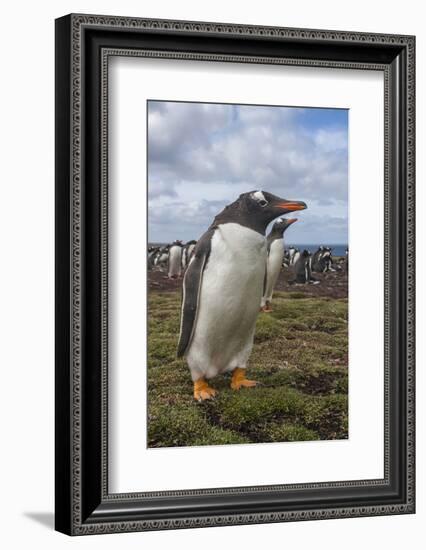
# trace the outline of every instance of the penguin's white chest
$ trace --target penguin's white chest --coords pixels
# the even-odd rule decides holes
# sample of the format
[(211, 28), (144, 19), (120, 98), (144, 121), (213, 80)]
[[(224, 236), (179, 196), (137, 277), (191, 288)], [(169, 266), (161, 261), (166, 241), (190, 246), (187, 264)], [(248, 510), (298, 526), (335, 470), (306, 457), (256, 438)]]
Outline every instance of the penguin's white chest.
[(163, 253), (159, 256), (158, 257), (156, 263), (159, 264), (164, 263), (166, 262), (168, 258), (168, 254), (167, 253)]
[(237, 224), (221, 224), (212, 237), (210, 256), (203, 276), (193, 336), (186, 358), (194, 379), (202, 376), (211, 377), (239, 366), (244, 369), (252, 348), (255, 325), (259, 309), (259, 305), (262, 294), (266, 257), (266, 242), (263, 235)]
[(265, 305), (265, 301), (271, 301), (273, 292), (275, 286), (278, 279), (281, 268), (284, 255), (283, 239), (275, 239), (271, 244), (269, 253), (267, 261), (267, 274), (266, 285), (264, 295), (262, 302), (262, 306)]
[(300, 257), (300, 253), (299, 251), (295, 253), (293, 257), (293, 265), (295, 265), (299, 259)]
[(268, 276), (270, 272), (275, 280), (279, 273), (280, 272), (284, 255), (283, 239), (277, 239), (272, 242), (269, 253), (268, 260)]
[(169, 275), (179, 275), (181, 271), (181, 263), (182, 251), (181, 247), (177, 246), (175, 246), (170, 248), (169, 265)]

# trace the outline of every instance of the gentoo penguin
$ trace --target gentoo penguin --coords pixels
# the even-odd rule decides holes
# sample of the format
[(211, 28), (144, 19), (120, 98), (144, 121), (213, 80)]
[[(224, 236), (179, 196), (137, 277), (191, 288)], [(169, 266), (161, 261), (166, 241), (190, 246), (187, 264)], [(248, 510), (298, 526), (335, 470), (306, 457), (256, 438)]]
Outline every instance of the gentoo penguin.
[(194, 384), (194, 398), (200, 401), (214, 397), (216, 391), (208, 385), (207, 380), (221, 373), (232, 371), (231, 388), (237, 390), (243, 387), (253, 387), (256, 383), (245, 378), (245, 370), (253, 344), (254, 331), (263, 289), (267, 249), (265, 234), (267, 224), (280, 215), (307, 208), (304, 202), (285, 200), (267, 192), (254, 191), (243, 194), (216, 216), (212, 224), (197, 243), (184, 277), (179, 344), (177, 352), (178, 357), (185, 356)]
[(320, 259), (322, 255), (324, 250), (324, 246), (319, 246), (319, 247), (314, 253), (312, 257), (312, 270), (316, 272), (320, 272), (321, 270)]
[(282, 265), (283, 267), (288, 268), (290, 265), (290, 261), (289, 254), (288, 250), (285, 249), (284, 251), (284, 255)]
[(311, 253), (305, 249), (300, 254), (300, 256), (296, 263), (294, 267), (296, 279), (290, 282), (292, 283), (303, 284), (309, 284), (307, 283), (316, 284), (320, 283), (312, 276), (311, 259)]
[(301, 254), (298, 248), (295, 248), (293, 253), (291, 265), (295, 265), (299, 259)]
[(187, 263), (189, 263), (189, 261), (192, 255), (194, 250), (197, 243), (197, 241), (196, 240), (192, 240), (187, 243), (186, 253), (187, 257)]
[(293, 258), (296, 251), (295, 247), (291, 246), (290, 246), (288, 250), (289, 264), (289, 265), (293, 265)]
[(154, 260), (156, 255), (159, 250), (159, 247), (150, 246), (148, 249), (147, 266), (148, 270), (152, 270), (154, 264)]
[(284, 245), (283, 234), (289, 226), (297, 221), (297, 218), (290, 219), (282, 218), (275, 222), (270, 232), (267, 237), (267, 257), (263, 296), (261, 302), (261, 311), (266, 312), (271, 312), (272, 310), (270, 304), (272, 299), (273, 291), (277, 281), (282, 265), (284, 257)]
[(330, 247), (325, 247), (325, 249), (320, 261), (323, 266), (323, 272), (336, 271), (333, 267), (332, 250)]
[(195, 247), (197, 241), (193, 240), (190, 240), (184, 245), (182, 253), (182, 268), (185, 269), (189, 262), (189, 260)]
[(177, 240), (170, 245), (168, 259), (168, 277), (174, 279), (180, 277), (182, 272), (182, 250), (183, 246), (181, 241)]
[(169, 252), (169, 245), (165, 245), (158, 250), (153, 261), (154, 266), (157, 267), (161, 270), (166, 266), (168, 262)]
[(313, 256), (312, 261), (312, 269), (314, 272), (323, 273), (329, 271), (335, 271), (332, 267), (333, 261), (331, 255), (331, 248), (322, 246), (320, 246)]

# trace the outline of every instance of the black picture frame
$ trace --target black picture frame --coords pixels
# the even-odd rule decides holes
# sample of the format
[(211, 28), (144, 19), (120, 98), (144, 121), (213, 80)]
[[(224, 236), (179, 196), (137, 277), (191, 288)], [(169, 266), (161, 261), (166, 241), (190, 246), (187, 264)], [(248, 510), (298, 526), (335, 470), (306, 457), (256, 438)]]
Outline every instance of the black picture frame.
[[(110, 16), (71, 14), (56, 20), (56, 383), (56, 445), (56, 530), (71, 535), (78, 535), (149, 530), (411, 513), (415, 512), (414, 449), (414, 272), (415, 38), (411, 36), (146, 19)], [(383, 480), (372, 480), (201, 490), (150, 493), (108, 494), (107, 470), (107, 405), (108, 401), (107, 356), (107, 168), (105, 147), (108, 104), (105, 92), (108, 55), (132, 55), (136, 52), (148, 57), (203, 59), (234, 62), (294, 64), (304, 66), (383, 70), (385, 85), (385, 195), (385, 401), (385, 474)]]

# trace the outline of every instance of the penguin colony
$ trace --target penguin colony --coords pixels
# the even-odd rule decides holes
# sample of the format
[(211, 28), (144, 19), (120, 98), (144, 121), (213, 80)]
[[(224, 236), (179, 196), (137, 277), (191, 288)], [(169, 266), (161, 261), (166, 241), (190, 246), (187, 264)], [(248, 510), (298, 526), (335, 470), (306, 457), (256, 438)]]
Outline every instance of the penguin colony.
[(192, 377), (194, 400), (201, 401), (214, 398), (216, 391), (208, 385), (208, 380), (220, 374), (231, 372), (231, 388), (235, 390), (256, 386), (256, 382), (245, 377), (246, 367), (252, 349), (256, 322), (259, 311), (270, 312), (273, 293), (282, 266), (291, 267), (296, 275), (293, 284), (318, 284), (311, 272), (335, 271), (330, 248), (321, 246), (313, 255), (306, 250), (300, 251), (293, 247), (285, 251), (283, 239), (284, 232), (298, 219), (279, 218), (266, 238), (265, 232), (268, 225), (278, 217), (307, 207), (304, 202), (283, 199), (265, 191), (252, 191), (241, 195), (216, 216), (212, 224), (198, 241), (191, 240), (184, 244), (178, 240), (168, 245), (148, 248), (148, 269), (167, 271), (167, 277), (174, 279), (183, 276), (182, 300), (179, 339), (177, 355), (186, 359)]
[(148, 249), (148, 270), (150, 271), (156, 269), (156, 268), (162, 271), (167, 271), (168, 278), (175, 279), (181, 277), (187, 266), (196, 245), (198, 241), (192, 240), (184, 244), (179, 240), (177, 240), (172, 243), (164, 246), (150, 246)]

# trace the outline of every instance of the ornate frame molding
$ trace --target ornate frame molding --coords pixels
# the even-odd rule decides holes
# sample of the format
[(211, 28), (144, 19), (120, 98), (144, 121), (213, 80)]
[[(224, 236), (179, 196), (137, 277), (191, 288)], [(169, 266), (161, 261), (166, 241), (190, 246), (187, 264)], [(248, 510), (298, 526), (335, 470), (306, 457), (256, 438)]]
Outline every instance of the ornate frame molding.
[[(70, 154), (67, 165), (59, 168), (57, 175), (57, 193), (63, 193), (62, 179), (68, 170), (69, 196), (58, 210), (59, 217), (68, 209), (70, 215), (68, 233), (64, 227), (57, 229), (60, 242), (66, 232), (69, 242), (69, 287), (70, 317), (61, 324), (69, 327), (69, 367), (63, 380), (64, 354), (57, 356), (57, 376), (63, 381), (56, 400), (61, 399), (62, 385), (68, 386), (71, 395), (67, 413), (57, 404), (57, 417), (64, 414), (69, 420), (69, 453), (63, 449), (62, 439), (58, 442), (57, 461), (64, 461), (57, 484), (68, 480), (67, 506), (61, 493), (57, 498), (57, 529), (74, 535), (224, 525), (410, 513), (414, 511), (414, 234), (415, 77), (414, 37), (315, 30), (84, 15), (71, 15), (57, 21), (57, 49), (60, 63), (65, 57), (69, 62), (69, 86), (63, 100), (70, 103), (69, 137), (57, 138), (57, 149), (69, 145)], [(211, 61), (224, 61), (376, 70), (384, 72), (385, 80), (385, 382), (385, 476), (383, 480), (347, 481), (343, 482), (149, 493), (108, 494), (107, 451), (108, 356), (107, 349), (108, 283), (107, 203), (108, 199), (108, 153), (107, 149), (108, 99), (108, 58), (116, 55)], [(405, 56), (406, 68), (405, 85), (400, 83), (399, 69), (389, 62), (343, 61), (310, 58), (214, 53), (102, 46), (100, 56), (100, 188), (100, 239), (101, 243), (100, 290), (101, 403), (100, 420), (101, 448), (100, 489), (102, 504), (115, 510), (87, 515), (88, 504), (84, 505), (85, 477), (83, 469), (85, 380), (84, 373), (84, 326), (85, 306), (84, 281), (87, 274), (85, 239), (90, 226), (85, 223), (85, 149), (87, 142), (84, 135), (85, 103), (88, 97), (85, 59), (87, 49), (86, 32), (107, 29), (117, 32), (180, 35), (191, 36), (195, 35), (247, 39), (323, 44), (329, 47), (347, 45), (368, 45), (377, 48), (389, 47)], [(135, 504), (147, 497), (215, 496), (230, 494), (242, 496), (263, 491), (275, 492), (387, 486), (390, 482), (390, 465), (391, 371), (391, 317), (396, 311), (392, 310), (391, 273), (394, 240), (389, 228), (399, 207), (398, 219), (406, 248), (397, 251), (405, 268), (405, 295), (401, 297), (405, 311), (396, 312), (406, 318), (404, 350), (406, 395), (406, 443), (405, 502), (378, 505), (322, 507), (314, 509), (204, 515), (176, 518), (152, 519), (118, 520), (120, 503)], [(392, 150), (395, 151), (395, 138), (402, 152), (399, 161), (404, 163), (406, 188), (398, 188), (401, 204), (392, 204), (391, 185)], [(406, 133), (401, 144), (394, 132), (391, 106), (397, 94), (405, 93), (406, 113)], [(57, 87), (67, 74), (66, 68), (58, 74)], [(399, 83), (401, 89), (396, 95), (395, 82)], [(59, 119), (64, 116), (60, 105)]]

